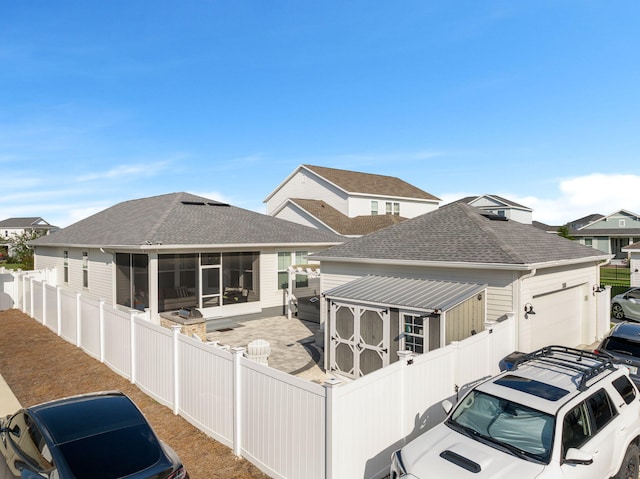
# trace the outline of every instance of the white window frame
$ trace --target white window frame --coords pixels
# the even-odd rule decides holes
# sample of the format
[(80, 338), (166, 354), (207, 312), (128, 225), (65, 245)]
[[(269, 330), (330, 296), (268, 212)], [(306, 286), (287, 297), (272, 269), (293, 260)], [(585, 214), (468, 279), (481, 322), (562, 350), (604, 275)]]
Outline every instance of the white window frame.
[(371, 215), (373, 216), (377, 216), (379, 213), (379, 209), (378, 201), (374, 200), (372, 200), (371, 203)]
[(89, 285), (89, 262), (88, 251), (87, 253), (86, 251), (82, 253), (82, 261), (83, 287), (88, 289)]
[[(308, 260), (309, 251), (297, 250), (299, 251), (281, 251), (277, 252), (277, 272), (278, 290), (282, 290), (287, 289), (280, 280), (281, 275), (288, 277), (288, 267), (298, 264), (306, 264)], [(294, 287), (301, 287), (303, 288), (308, 287), (308, 276), (306, 275), (296, 275)], [(280, 264), (280, 257), (285, 254), (289, 254), (289, 264), (284, 265), (284, 269), (281, 269)], [(288, 278), (287, 280), (287, 286), (288, 284)]]

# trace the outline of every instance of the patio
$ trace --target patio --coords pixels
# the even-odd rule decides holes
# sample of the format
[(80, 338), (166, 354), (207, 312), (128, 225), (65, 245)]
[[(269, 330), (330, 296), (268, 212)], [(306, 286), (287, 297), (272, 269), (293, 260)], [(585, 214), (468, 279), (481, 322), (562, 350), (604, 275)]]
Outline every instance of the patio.
[(263, 339), (270, 343), (271, 353), (268, 359), (268, 365), (273, 368), (304, 379), (322, 384), (327, 379), (332, 376), (327, 374), (323, 368), (323, 352), (315, 343), (315, 333), (321, 328), (318, 323), (300, 320), (296, 318), (288, 319), (285, 315), (267, 318), (248, 320), (236, 320), (229, 318), (217, 323), (213, 321), (207, 325), (207, 341), (217, 341), (222, 345), (228, 345), (232, 347), (247, 347), (248, 343), (256, 339)]

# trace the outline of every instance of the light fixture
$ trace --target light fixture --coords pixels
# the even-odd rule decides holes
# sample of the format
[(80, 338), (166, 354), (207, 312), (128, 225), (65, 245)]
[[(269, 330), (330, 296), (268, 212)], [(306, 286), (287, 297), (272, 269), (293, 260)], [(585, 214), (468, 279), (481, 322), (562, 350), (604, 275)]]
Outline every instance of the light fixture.
[(536, 314), (531, 303), (526, 303), (524, 306), (524, 308), (525, 316), (529, 314)]

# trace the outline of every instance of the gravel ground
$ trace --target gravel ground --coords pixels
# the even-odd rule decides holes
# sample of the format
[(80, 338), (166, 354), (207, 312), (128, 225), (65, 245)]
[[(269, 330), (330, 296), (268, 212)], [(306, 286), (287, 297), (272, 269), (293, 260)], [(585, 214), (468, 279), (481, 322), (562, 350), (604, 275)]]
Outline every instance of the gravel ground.
[(235, 457), (229, 448), (210, 438), (179, 416), (173, 414), (171, 410), (145, 394), (127, 380), (114, 372), (107, 366), (94, 359), (18, 310), (0, 311), (0, 372), (22, 405), (27, 406), (62, 397), (105, 390), (119, 390), (130, 396), (144, 413), (161, 439), (168, 444), (179, 454), (192, 479), (225, 478), (238, 479), (269, 478), (246, 460)]

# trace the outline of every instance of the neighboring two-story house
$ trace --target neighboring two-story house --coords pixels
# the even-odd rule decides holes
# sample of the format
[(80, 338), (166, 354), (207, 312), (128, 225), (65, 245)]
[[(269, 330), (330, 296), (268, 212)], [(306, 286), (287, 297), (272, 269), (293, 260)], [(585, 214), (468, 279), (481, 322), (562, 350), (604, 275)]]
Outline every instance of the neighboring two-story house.
[(532, 209), (497, 195), (484, 194), (479, 196), (471, 196), (460, 199), (458, 202), (462, 202), (486, 212), (515, 221), (525, 224), (532, 224)]
[(570, 234), (577, 240), (584, 245), (591, 246), (603, 252), (613, 254), (616, 259), (622, 259), (627, 258), (627, 253), (622, 250), (630, 244), (640, 242), (640, 215), (623, 209), (609, 215), (598, 218), (576, 229), (571, 229)]
[(438, 208), (440, 199), (396, 177), (366, 173), (309, 165), (300, 165), (264, 199), (268, 215), (350, 237), (357, 237), (432, 211)]
[(10, 247), (10, 240), (13, 236), (20, 235), (26, 232), (28, 233), (36, 231), (45, 233), (46, 234), (57, 230), (58, 228), (50, 224), (41, 217), (15, 217), (0, 221), (0, 256), (6, 256), (11, 254)]

